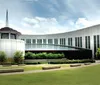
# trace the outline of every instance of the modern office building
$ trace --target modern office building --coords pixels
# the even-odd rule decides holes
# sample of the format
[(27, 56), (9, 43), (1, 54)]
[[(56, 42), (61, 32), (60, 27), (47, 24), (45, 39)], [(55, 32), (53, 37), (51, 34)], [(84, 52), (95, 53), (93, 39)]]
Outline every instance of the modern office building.
[(100, 45), (100, 25), (96, 25), (94, 26), (89, 27), (82, 29), (73, 31), (62, 33), (54, 34), (38, 35), (23, 35), (19, 36), (20, 39), (25, 41), (26, 46), (27, 45), (32, 44), (39, 44), (43, 45), (41, 44), (56, 45), (70, 46), (72, 47), (83, 48), (92, 50), (92, 56), (95, 56), (95, 53), (98, 47), (99, 49)]

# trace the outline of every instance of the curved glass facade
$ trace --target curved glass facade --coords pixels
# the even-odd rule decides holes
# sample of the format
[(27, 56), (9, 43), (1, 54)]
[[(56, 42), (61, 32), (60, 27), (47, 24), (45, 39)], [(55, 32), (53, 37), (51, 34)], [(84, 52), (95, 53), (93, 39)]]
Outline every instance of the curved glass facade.
[(78, 49), (67, 47), (68, 46), (63, 46), (51, 45), (35, 45), (33, 44), (29, 45), (31, 44), (26, 44), (25, 46), (25, 50), (76, 50)]

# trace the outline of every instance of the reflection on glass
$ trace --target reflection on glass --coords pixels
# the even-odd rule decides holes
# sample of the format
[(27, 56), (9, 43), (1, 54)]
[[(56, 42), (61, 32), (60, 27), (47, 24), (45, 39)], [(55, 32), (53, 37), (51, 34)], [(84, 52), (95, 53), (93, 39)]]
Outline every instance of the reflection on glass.
[(70, 48), (65, 46), (61, 46), (49, 45), (38, 45), (30, 44), (32, 45), (26, 44), (26, 45), (25, 49), (28, 50), (78, 50), (74, 48)]

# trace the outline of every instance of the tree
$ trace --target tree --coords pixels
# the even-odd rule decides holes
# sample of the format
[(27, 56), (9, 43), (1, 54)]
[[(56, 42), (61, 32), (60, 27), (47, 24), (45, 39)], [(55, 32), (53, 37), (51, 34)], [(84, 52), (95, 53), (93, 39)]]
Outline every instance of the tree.
[(16, 51), (14, 54), (14, 62), (18, 64), (22, 64), (24, 60), (23, 52), (19, 51)]
[(100, 48), (98, 48), (96, 52), (96, 58), (99, 59), (100, 59)]
[(3, 64), (6, 60), (6, 58), (7, 60), (6, 55), (4, 51), (0, 51), (0, 63)]

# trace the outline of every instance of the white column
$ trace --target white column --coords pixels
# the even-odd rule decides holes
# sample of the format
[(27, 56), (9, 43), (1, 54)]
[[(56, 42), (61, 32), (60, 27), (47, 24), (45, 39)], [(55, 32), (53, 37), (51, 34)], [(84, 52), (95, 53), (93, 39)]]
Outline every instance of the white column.
[(9, 34), (9, 39), (11, 39), (10, 35), (12, 34), (10, 32)]
[(75, 37), (72, 37), (72, 46), (75, 46)]
[(31, 40), (31, 44), (34, 44), (32, 42), (32, 38)]
[(37, 43), (37, 39), (35, 39), (36, 41), (36, 45)]
[(52, 43), (54, 46), (54, 39), (52, 39)]

